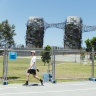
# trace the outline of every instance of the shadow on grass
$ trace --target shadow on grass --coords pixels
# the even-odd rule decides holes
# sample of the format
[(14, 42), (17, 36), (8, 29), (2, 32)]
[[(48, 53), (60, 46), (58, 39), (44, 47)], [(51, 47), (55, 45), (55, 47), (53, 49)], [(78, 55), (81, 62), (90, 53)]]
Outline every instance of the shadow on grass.
[[(15, 79), (21, 78), (19, 77), (7, 77), (8, 80)], [(3, 77), (0, 77), (0, 79), (3, 79)]]
[(21, 78), (19, 77), (7, 77), (8, 80), (15, 79)]

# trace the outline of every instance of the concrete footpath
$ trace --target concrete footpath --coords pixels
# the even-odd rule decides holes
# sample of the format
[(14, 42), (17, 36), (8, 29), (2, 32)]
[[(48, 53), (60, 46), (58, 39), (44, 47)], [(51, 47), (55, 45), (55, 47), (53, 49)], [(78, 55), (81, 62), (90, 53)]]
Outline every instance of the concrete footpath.
[(33, 83), (26, 87), (27, 86), (22, 86), (21, 82), (20, 84), (15, 84), (1, 85), (0, 83), (0, 96), (96, 96), (96, 82), (90, 81), (70, 81), (68, 82), (57, 82), (56, 84), (48, 83), (44, 83), (44, 86), (42, 86), (38, 83)]

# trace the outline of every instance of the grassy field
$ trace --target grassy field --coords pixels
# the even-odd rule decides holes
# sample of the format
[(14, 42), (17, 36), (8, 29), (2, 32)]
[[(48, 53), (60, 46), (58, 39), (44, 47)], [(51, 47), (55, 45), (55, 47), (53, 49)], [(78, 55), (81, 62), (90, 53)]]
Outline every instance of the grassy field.
[[(60, 81), (64, 79), (65, 79), (69, 80), (67, 79), (78, 78), (87, 78), (91, 77), (91, 72), (92, 74), (91, 70), (92, 68), (91, 64), (82, 64), (69, 62), (61, 61), (57, 61), (55, 62), (56, 64), (56, 71), (55, 69), (56, 75), (56, 79), (58, 79)], [(11, 83), (14, 82), (23, 82), (23, 79), (24, 81), (26, 77), (26, 73), (25, 71), (29, 66), (30, 62), (30, 58), (18, 58), (15, 60), (8, 60), (8, 79)], [(37, 60), (37, 66), (38, 66), (40, 70), (39, 74), (37, 71), (37, 75), (42, 78), (42, 75), (45, 73), (47, 73), (48, 67), (47, 63), (45, 67), (43, 63), (41, 60)], [(0, 77), (2, 77), (3, 71), (3, 57), (0, 57)], [(30, 76), (30, 80), (31, 79), (34, 77)], [(49, 68), (52, 69), (52, 67)], [(96, 75), (96, 70), (95, 72)], [(96, 69), (96, 67), (94, 68)]]

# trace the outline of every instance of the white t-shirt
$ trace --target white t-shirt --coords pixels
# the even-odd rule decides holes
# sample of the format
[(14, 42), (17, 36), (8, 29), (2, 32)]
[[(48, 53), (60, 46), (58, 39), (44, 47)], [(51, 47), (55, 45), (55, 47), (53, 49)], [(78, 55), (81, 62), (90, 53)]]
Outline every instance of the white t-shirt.
[(30, 69), (35, 69), (36, 71), (36, 56), (33, 56), (31, 59), (30, 65), (31, 67), (33, 63), (34, 63), (33, 67)]

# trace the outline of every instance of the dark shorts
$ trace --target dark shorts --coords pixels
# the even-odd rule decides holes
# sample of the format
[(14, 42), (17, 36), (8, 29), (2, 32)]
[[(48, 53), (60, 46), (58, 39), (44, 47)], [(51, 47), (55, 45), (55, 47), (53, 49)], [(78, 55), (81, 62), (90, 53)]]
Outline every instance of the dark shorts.
[(36, 70), (32, 69), (30, 69), (26, 72), (31, 74), (33, 75), (36, 75)]

